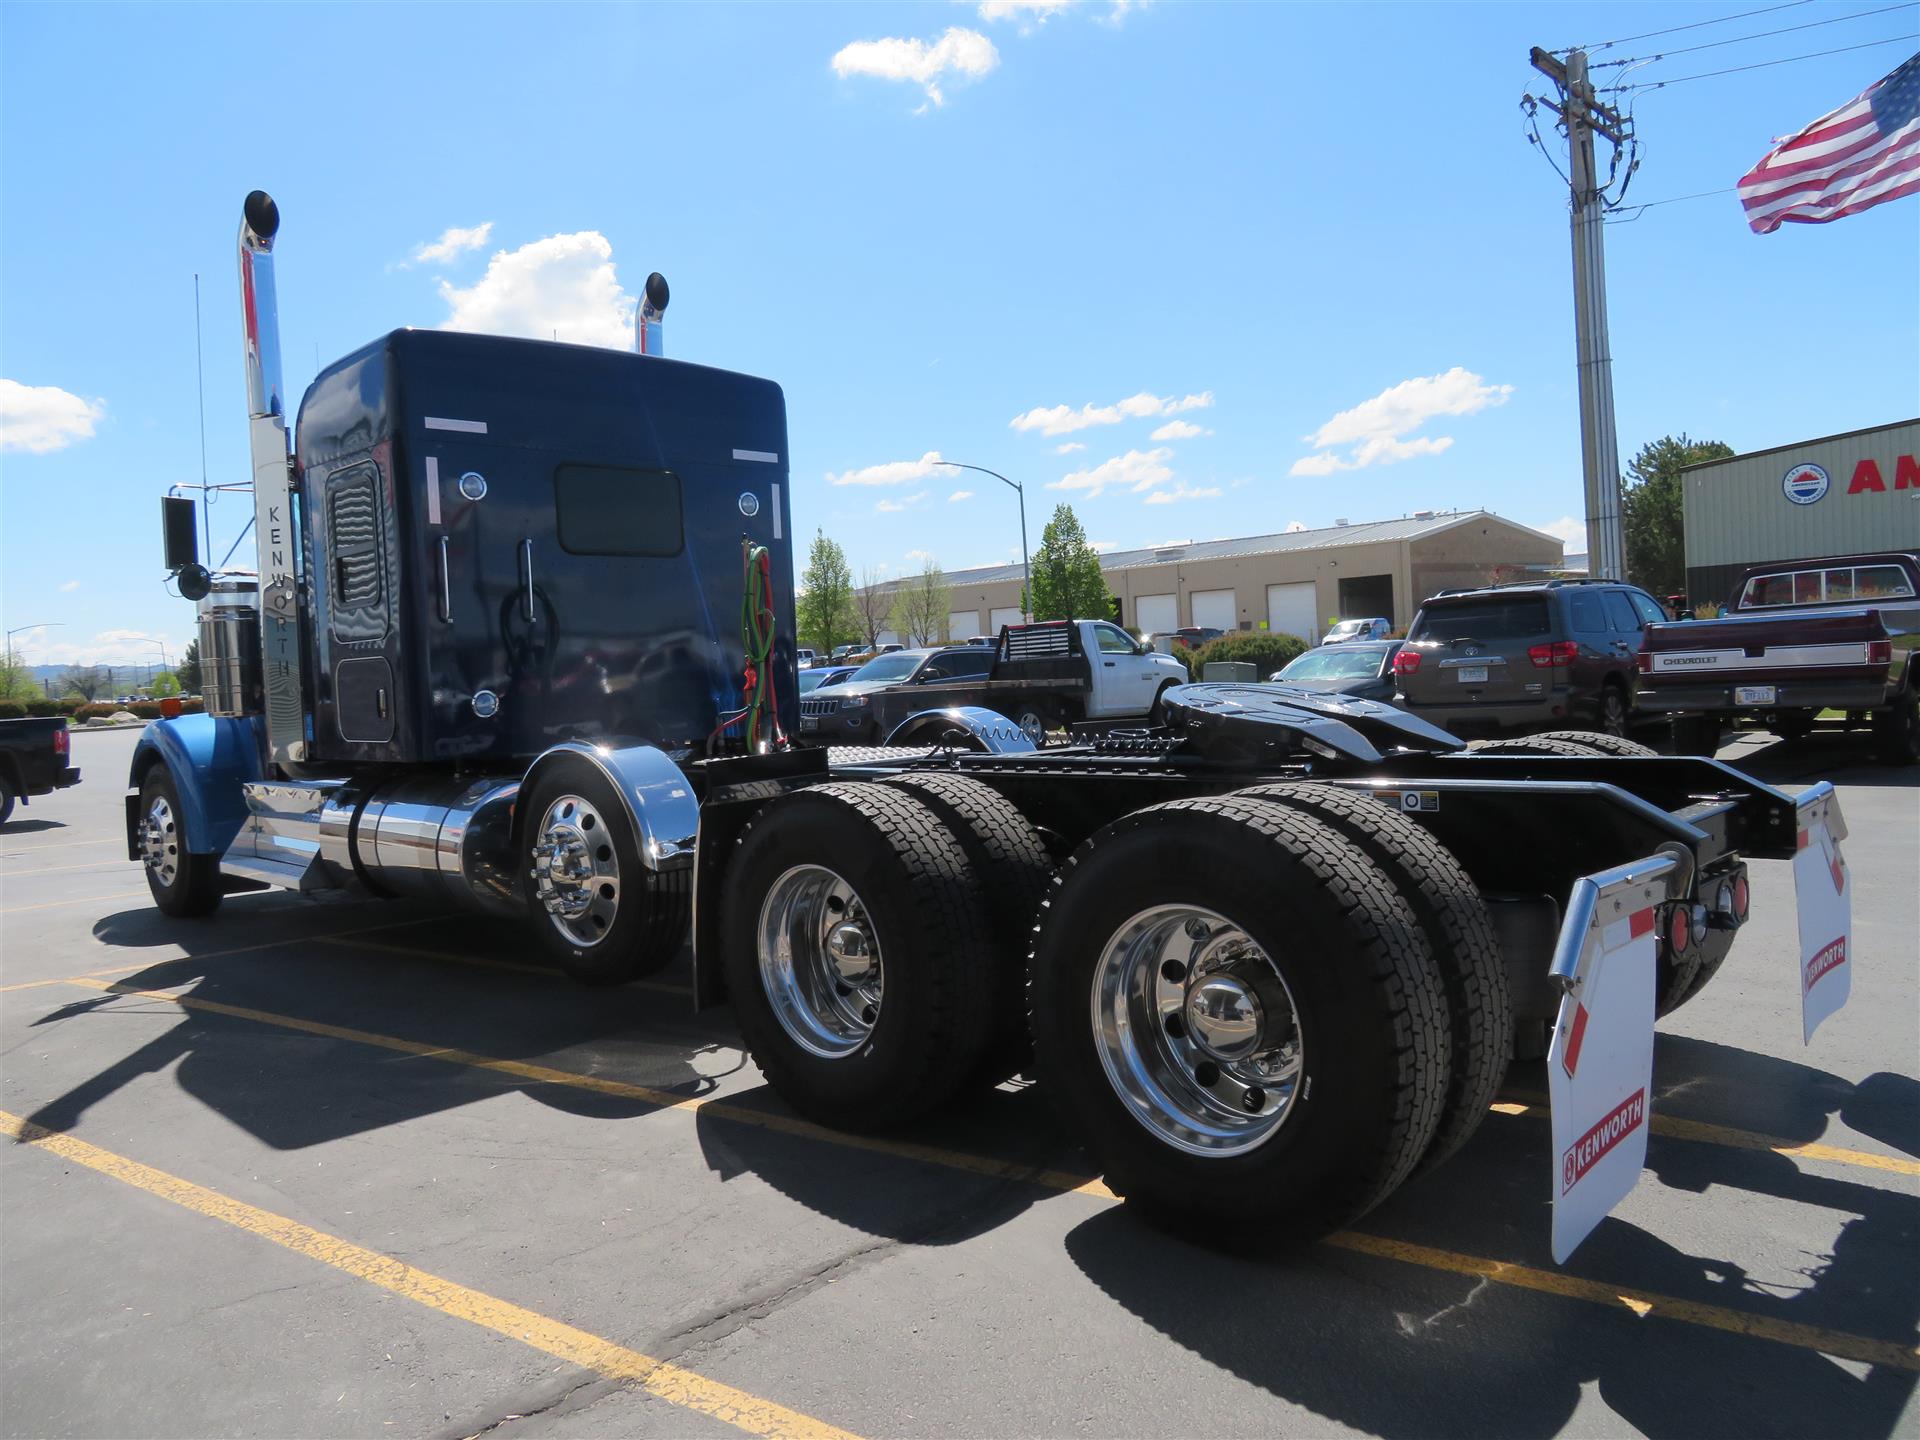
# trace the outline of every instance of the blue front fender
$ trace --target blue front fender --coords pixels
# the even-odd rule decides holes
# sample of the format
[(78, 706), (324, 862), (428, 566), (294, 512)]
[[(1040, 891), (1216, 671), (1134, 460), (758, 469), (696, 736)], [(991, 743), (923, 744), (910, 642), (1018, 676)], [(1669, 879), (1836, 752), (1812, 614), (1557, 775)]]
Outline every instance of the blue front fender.
[[(187, 849), (194, 854), (222, 854), (248, 818), (242, 783), (263, 778), (259, 720), (208, 716), (203, 714), (153, 722), (141, 733), (131, 762), (128, 786), (136, 795), (151, 767), (163, 763), (171, 773), (187, 838)], [(130, 797), (128, 808), (129, 858), (140, 859), (136, 830), (137, 806)]]

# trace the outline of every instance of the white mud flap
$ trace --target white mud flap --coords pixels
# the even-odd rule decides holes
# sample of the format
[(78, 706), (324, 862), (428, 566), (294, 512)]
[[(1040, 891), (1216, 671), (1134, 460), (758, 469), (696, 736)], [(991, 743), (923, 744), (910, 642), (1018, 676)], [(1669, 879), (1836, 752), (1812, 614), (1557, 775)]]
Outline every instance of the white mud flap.
[(1803, 1044), (1809, 1043), (1820, 1023), (1843, 1007), (1850, 995), (1851, 959), (1851, 876), (1839, 846), (1848, 833), (1831, 783), (1821, 781), (1799, 797), (1796, 803), (1796, 850), (1793, 868), (1798, 913), (1799, 977), (1803, 1024)]
[(1551, 975), (1564, 992), (1547, 1059), (1551, 1107), (1553, 1210), (1551, 1255), (1560, 1264), (1636, 1185), (1645, 1164), (1650, 1113), (1659, 907), (1668, 899), (1666, 880), (1678, 862), (1670, 856), (1656, 856), (1575, 881), (1555, 953)]

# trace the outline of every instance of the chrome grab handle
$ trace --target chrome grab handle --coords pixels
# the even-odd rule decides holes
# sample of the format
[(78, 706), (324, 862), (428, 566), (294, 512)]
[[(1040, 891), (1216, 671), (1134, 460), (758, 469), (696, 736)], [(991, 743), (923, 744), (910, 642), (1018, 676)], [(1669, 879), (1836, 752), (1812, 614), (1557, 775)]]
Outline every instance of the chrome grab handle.
[(448, 537), (443, 535), (438, 541), (439, 618), (444, 622), (451, 622), (450, 569), (450, 547)]
[(533, 541), (527, 537), (520, 543), (520, 561), (523, 585), (522, 607), (524, 619), (531, 623), (535, 618), (535, 609), (533, 563)]

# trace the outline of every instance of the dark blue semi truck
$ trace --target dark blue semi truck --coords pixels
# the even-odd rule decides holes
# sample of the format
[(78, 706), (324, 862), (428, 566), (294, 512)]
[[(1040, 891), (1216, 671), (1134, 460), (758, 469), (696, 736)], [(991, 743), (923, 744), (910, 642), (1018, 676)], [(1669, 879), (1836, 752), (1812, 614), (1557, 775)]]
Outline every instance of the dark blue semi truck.
[(1002, 716), (959, 706), (910, 715), (880, 748), (828, 751), (789, 744), (798, 727), (788, 449), (782, 391), (772, 382), (661, 357), (665, 282), (649, 278), (635, 352), (447, 332), (395, 331), (324, 369), (290, 418), (280, 386), (271, 274), (278, 208), (255, 191), (239, 228), (258, 566), (212, 575), (175, 544), (167, 562), (199, 612), (207, 713), (150, 726), (128, 775), (127, 839), (163, 912), (206, 917), (230, 892), (267, 887), (427, 898), (524, 920), (529, 940), (582, 982), (619, 984), (659, 969), (691, 946), (697, 1004), (731, 1003), (751, 1055), (789, 1104), (831, 1126), (882, 1129), (1024, 1069), (1053, 1095), (1115, 1188), (1153, 1209), (1300, 1239), (1342, 1224), (1463, 1143), (1484, 1115), (1517, 1045), (1538, 1055), (1571, 1021), (1607, 897), (1644, 901), (1654, 1017), (1693, 997), (1723, 962), (1747, 911), (1747, 856), (1788, 857), (1830, 789), (1796, 800), (1709, 760), (1661, 757), (1607, 736), (1538, 737), (1476, 749), (1385, 705), (1268, 686), (1192, 685), (1169, 691), (1153, 724), (1042, 752)]

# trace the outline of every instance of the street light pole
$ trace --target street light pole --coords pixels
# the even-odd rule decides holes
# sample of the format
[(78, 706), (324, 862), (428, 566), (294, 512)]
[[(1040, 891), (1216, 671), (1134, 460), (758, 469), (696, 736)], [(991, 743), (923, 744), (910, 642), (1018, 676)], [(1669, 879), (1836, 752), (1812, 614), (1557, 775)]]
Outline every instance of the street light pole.
[(1032, 604), (1029, 557), (1024, 507), (1024, 489), (1023, 485), (985, 467), (946, 460), (939, 460), (938, 464), (987, 474), (1015, 490), (1018, 497), (1022, 540), (1023, 600), (1022, 611), (1024, 620), (1032, 622)]
[(65, 622), (41, 622), (14, 627), (5, 631), (5, 656), (7, 668), (11, 670), (13, 663), (13, 656), (11, 641), (13, 635), (27, 631), (61, 626)]

